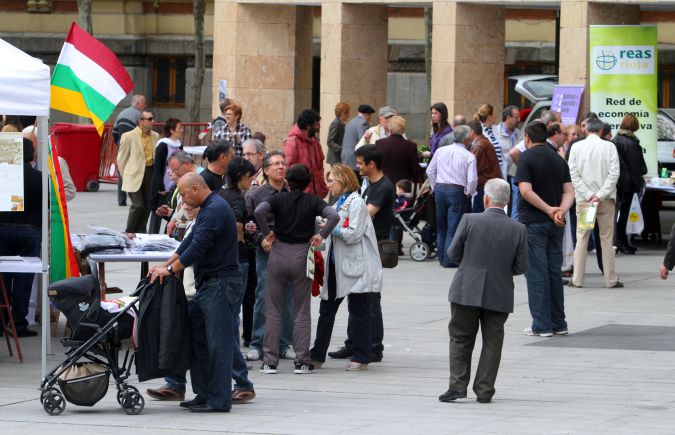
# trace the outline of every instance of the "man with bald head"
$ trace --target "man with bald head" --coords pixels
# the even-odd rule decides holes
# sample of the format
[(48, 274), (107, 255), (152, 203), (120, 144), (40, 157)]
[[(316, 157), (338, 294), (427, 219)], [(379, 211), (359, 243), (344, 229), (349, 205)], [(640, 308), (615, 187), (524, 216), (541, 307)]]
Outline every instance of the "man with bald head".
[(181, 403), (181, 407), (187, 407), (193, 412), (229, 412), (232, 404), (233, 322), (234, 308), (242, 296), (242, 279), (239, 270), (237, 232), (234, 214), (231, 208), (217, 193), (213, 193), (201, 176), (194, 173), (188, 173), (179, 179), (178, 188), (185, 204), (200, 208), (193, 230), (183, 241), (176, 251), (164, 265), (153, 268), (150, 272), (152, 281), (174, 274), (193, 265), (196, 287), (196, 293), (188, 306), (192, 335), (192, 362), (190, 370), (193, 390), (197, 396), (190, 401)]

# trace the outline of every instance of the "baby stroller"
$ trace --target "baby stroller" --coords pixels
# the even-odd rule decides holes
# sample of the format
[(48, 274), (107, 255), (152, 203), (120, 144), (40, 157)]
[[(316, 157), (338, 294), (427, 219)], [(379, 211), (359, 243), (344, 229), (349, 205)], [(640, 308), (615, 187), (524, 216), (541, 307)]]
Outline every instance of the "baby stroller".
[(117, 401), (126, 413), (132, 415), (140, 414), (144, 407), (144, 399), (137, 388), (126, 383), (134, 359), (133, 346), (127, 348), (123, 363), (119, 365), (119, 352), (122, 346), (121, 340), (132, 337), (134, 319), (131, 312), (136, 310), (137, 298), (116, 313), (110, 313), (101, 307), (99, 283), (95, 274), (55, 282), (48, 287), (49, 295), (54, 305), (66, 316), (72, 332), (71, 337), (60, 340), (66, 350), (66, 359), (42, 379), (40, 400), (45, 411), (51, 415), (60, 415), (65, 409), (67, 401), (79, 406), (92, 406), (106, 395), (111, 373), (117, 388)]
[(435, 209), (431, 192), (431, 188), (427, 180), (422, 186), (416, 198), (412, 208), (407, 208), (395, 211), (394, 216), (395, 224), (400, 227), (415, 241), (409, 249), (409, 254), (414, 261), (423, 261), (429, 258), (435, 258), (436, 252)]

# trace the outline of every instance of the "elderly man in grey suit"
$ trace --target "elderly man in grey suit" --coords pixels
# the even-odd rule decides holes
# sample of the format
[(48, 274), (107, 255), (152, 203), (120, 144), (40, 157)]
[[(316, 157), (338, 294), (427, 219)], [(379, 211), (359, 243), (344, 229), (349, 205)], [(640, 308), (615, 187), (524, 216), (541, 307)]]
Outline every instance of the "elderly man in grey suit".
[(356, 145), (369, 127), (369, 121), (375, 111), (372, 107), (366, 104), (358, 105), (358, 114), (348, 122), (346, 126), (342, 143), (341, 159), (344, 164), (356, 170), (356, 158), (354, 155)]
[(472, 354), (479, 326), (481, 330), (483, 345), (473, 385), (479, 403), (489, 403), (495, 392), (494, 386), (500, 362), (504, 336), (504, 324), (513, 310), (514, 292), (513, 276), (525, 273), (528, 266), (527, 241), (526, 227), (508, 217), (503, 208), (509, 203), (510, 185), (502, 179), (491, 179), (485, 184), (484, 213), (464, 214), (451, 245), (448, 249), (448, 255), (459, 267), (452, 282), (449, 294), (451, 305), (451, 319), (449, 324), (450, 344), (450, 383), (448, 391), (438, 397), (441, 402), (448, 402), (467, 397), (467, 389), (470, 378)]

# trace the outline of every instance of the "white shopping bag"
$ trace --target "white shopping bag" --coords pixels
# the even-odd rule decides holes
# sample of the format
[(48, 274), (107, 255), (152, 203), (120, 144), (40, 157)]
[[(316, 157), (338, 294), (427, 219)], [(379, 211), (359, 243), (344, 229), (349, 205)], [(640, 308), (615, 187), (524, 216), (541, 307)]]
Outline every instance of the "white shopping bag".
[(306, 277), (313, 281), (314, 280), (315, 270), (315, 262), (314, 251), (315, 251), (314, 247), (310, 246), (308, 250), (306, 268)]
[(572, 233), (570, 221), (570, 216), (569, 211), (565, 215), (566, 220), (564, 232), (563, 245), (563, 261), (561, 269), (564, 272), (573, 270), (574, 256), (574, 242), (572, 237)]
[(628, 221), (626, 229), (626, 234), (641, 234), (644, 229), (644, 219), (639, 199), (637, 194), (634, 194), (632, 200), (628, 218)]

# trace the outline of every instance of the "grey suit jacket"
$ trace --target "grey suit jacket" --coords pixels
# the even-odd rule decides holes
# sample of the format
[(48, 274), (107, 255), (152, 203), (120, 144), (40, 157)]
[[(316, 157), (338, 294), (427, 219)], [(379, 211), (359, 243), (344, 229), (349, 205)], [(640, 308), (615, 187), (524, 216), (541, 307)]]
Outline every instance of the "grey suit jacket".
[(330, 164), (336, 164), (341, 162), (341, 157), (342, 145), (345, 131), (345, 127), (340, 118), (336, 117), (330, 125), (327, 140), (327, 145), (326, 162)]
[(466, 214), (462, 217), (451, 245), (448, 249), (448, 255), (459, 267), (453, 279), (449, 294), (449, 302), (507, 313), (513, 312), (514, 291), (513, 276), (526, 273), (528, 265), (527, 240), (526, 226), (511, 219), (500, 209), (491, 208), (480, 214)]
[(354, 155), (356, 145), (369, 127), (368, 121), (358, 114), (348, 122), (346, 126), (342, 144), (341, 158), (343, 163), (353, 168), (356, 168), (356, 158)]

